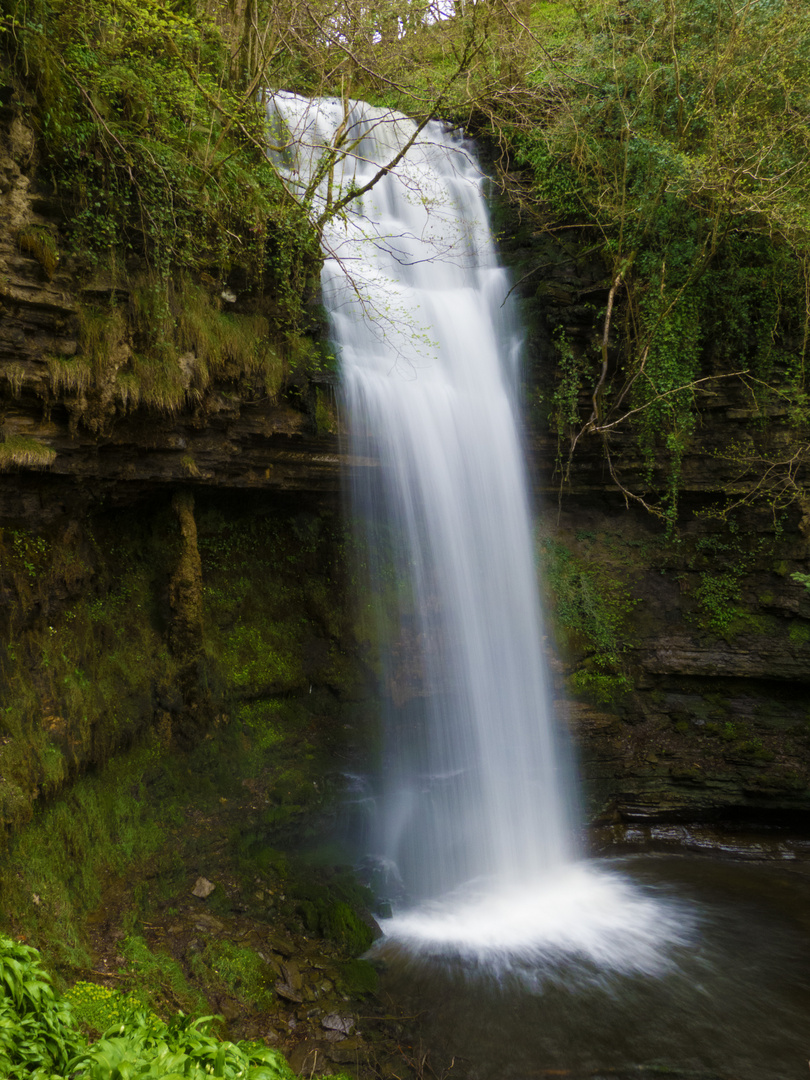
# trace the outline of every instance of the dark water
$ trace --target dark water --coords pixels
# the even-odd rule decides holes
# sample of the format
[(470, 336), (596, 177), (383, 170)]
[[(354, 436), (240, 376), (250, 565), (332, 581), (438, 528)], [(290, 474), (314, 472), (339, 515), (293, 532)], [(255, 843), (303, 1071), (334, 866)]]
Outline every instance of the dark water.
[(525, 969), (490, 977), (467, 961), (414, 957), (391, 946), (380, 951), (387, 967), (381, 983), (397, 1005), (420, 1016), (419, 1035), (435, 1074), (474, 1080), (519, 1080), (538, 1077), (599, 1078), (647, 1080), (663, 1076), (727, 1080), (780, 1080), (807, 1076), (810, 1053), (810, 866), (798, 862), (756, 865), (702, 858), (644, 856), (612, 861), (610, 865), (659, 898), (670, 897), (691, 928), (688, 941), (668, 948), (666, 970), (657, 976), (606, 972), (583, 959), (546, 959), (528, 978)]

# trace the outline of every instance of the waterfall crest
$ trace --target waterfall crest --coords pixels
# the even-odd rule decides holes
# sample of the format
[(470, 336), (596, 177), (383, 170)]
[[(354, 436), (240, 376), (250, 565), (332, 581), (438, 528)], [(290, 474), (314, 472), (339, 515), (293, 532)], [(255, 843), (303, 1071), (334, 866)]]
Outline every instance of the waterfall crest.
[[(483, 177), (464, 139), (434, 122), (425, 128), (402, 162), (325, 227), (323, 293), (340, 359), (343, 398), (354, 454), (379, 461), (379, 469), (364, 469), (352, 492), (355, 510), (366, 524), (374, 594), (396, 597), (379, 621), (392, 627), (382, 658), (384, 679), (392, 690), (373, 853), (400, 876), (412, 910), (399, 913), (383, 927), (389, 936), (430, 947), (511, 952), (541, 937), (569, 946), (571, 905), (597, 938), (609, 929), (618, 893), (605, 874), (597, 896), (590, 873), (578, 862), (570, 809), (572, 785), (554, 727), (545, 671), (527, 482), (514, 391), (520, 332), (506, 302), (510, 281), (496, 259), (482, 192)], [(278, 95), (273, 104), (297, 146), (297, 175), (305, 185), (339, 131), (351, 152), (330, 169), (318, 198), (366, 184), (416, 132), (410, 119), (361, 104)], [(624, 893), (620, 901), (639, 927), (654, 916), (645, 899), (631, 913)]]

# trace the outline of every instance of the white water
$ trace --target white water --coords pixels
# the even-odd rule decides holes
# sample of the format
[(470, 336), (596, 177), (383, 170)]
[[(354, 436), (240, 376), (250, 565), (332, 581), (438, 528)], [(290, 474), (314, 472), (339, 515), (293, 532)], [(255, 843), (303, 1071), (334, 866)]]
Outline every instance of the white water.
[[(373, 853), (402, 880), (411, 905), (384, 923), (385, 935), (415, 951), (496, 958), (564, 952), (587, 956), (596, 963), (651, 971), (659, 960), (664, 907), (620, 878), (579, 860), (570, 811), (573, 782), (564, 763), (546, 684), (529, 504), (514, 390), (520, 335), (505, 303), (510, 283), (495, 257), (478, 166), (465, 143), (432, 122), (400, 165), (325, 230), (324, 297), (340, 357), (343, 397), (355, 456), (379, 460), (380, 470), (362, 468), (353, 493), (356, 510), (366, 521), (375, 594), (393, 598), (379, 622), (393, 624), (382, 670), (392, 692), (383, 781)], [(355, 103), (347, 117), (341, 102), (278, 95), (273, 102), (298, 147), (289, 177), (305, 180), (343, 122), (352, 152), (333, 170), (333, 192), (366, 182), (405, 144), (415, 129), (406, 118)]]

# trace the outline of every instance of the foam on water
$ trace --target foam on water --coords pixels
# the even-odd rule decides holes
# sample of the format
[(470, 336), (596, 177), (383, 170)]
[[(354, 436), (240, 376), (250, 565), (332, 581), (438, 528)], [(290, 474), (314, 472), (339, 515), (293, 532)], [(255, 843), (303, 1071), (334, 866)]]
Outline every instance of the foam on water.
[(639, 886), (622, 874), (583, 860), (566, 866), (548, 879), (512, 891), (490, 883), (470, 888), (402, 912), (380, 922), (385, 938), (376, 948), (382, 952), (390, 945), (402, 946), (415, 956), (475, 962), (476, 970), (485, 969), (496, 975), (531, 973), (532, 979), (541, 980), (556, 965), (572, 963), (589, 965), (601, 972), (658, 976), (671, 969), (673, 948), (687, 945), (695, 939), (697, 924), (696, 913), (685, 905)]

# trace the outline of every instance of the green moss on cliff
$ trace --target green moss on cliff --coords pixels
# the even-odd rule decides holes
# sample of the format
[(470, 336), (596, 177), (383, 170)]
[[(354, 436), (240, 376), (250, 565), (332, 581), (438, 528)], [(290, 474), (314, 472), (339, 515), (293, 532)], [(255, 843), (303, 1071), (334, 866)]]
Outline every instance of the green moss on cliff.
[(53, 795), (85, 769), (104, 765), (117, 751), (154, 735), (166, 747), (175, 742), (193, 748), (212, 724), (236, 714), (259, 763), (274, 746), (278, 762), (266, 819), (276, 827), (291, 828), (323, 803), (333, 781), (312, 775), (329, 768), (313, 749), (313, 729), (332, 727), (337, 748), (364, 695), (364, 670), (353, 649), (351, 608), (344, 599), (343, 537), (330, 516), (289, 512), (271, 504), (252, 510), (198, 497), (198, 523), (189, 494), (176, 496), (174, 513), (161, 502), (134, 513), (99, 515), (92, 525), (60, 524), (41, 534), (8, 528), (0, 539), (0, 574), (9, 632), (0, 646), (0, 679), (4, 703), (0, 718), (0, 817), (8, 829), (29, 821), (37, 804)]
[(633, 639), (630, 617), (637, 602), (609, 567), (592, 556), (587, 561), (577, 557), (559, 540), (547, 537), (540, 540), (539, 551), (540, 569), (558, 644), (576, 666), (570, 675), (569, 684), (572, 691), (605, 703), (617, 700), (633, 688), (625, 657)]
[[(700, 423), (726, 396), (751, 415), (745, 432), (715, 449), (734, 481), (718, 513), (742, 501), (765, 499), (778, 508), (803, 497), (807, 461), (810, 227), (805, 210), (810, 186), (810, 126), (807, 121), (809, 21), (805, 7), (780, 3), (736, 5), (726, 0), (701, 0), (665, 5), (639, 0), (553, 0), (533, 7), (534, 44), (529, 47), (519, 108), (509, 100), (494, 103), (495, 123), (515, 162), (531, 176), (532, 194), (521, 198), (566, 264), (562, 283), (542, 254), (529, 272), (526, 288), (557, 301), (549, 330), (560, 344), (551, 422), (560, 434), (562, 455), (579, 454), (596, 435), (613, 479), (674, 529), (685, 462), (705, 433)], [(570, 279), (572, 266), (591, 265), (596, 254), (605, 268), (578, 290)], [(594, 305), (585, 318), (584, 300)]]
[(228, 384), (246, 398), (279, 396), (291, 364), (307, 365), (299, 341), (316, 324), (307, 307), (317, 284), (321, 253), (304, 206), (287, 192), (265, 149), (269, 135), (263, 105), (245, 79), (244, 58), (232, 51), (234, 26), (211, 17), (204, 2), (187, 4), (182, 12), (154, 1), (136, 6), (111, 0), (1, 0), (0, 5), (0, 79), (9, 89), (13, 112), (36, 132), (35, 154), (26, 164), (54, 193), (64, 209), (59, 225), (34, 223), (18, 232), (17, 247), (40, 264), (47, 278), (69, 273), (72, 288), (88, 286), (93, 300), (78, 303), (75, 329), (79, 350), (75, 358), (49, 358), (51, 396), (67, 402), (74, 420), (96, 433), (105, 432), (115, 417), (140, 408), (169, 414), (198, 407), (212, 383)]
[(13, 601), (7, 613), (9, 632), (0, 646), (0, 681), (4, 690), (4, 704), (0, 720), (4, 740), (0, 752), (4, 777), (0, 786), (0, 810), (6, 826), (29, 819), (36, 798), (56, 791), (68, 776), (91, 763), (101, 765), (121, 746), (131, 742), (152, 724), (156, 687), (166, 693), (175, 675), (175, 665), (169, 653), (154, 590), (155, 566), (136, 545), (141, 537), (136, 534), (120, 541), (96, 540), (92, 533), (48, 537), (8, 529), (3, 537), (0, 576)]

